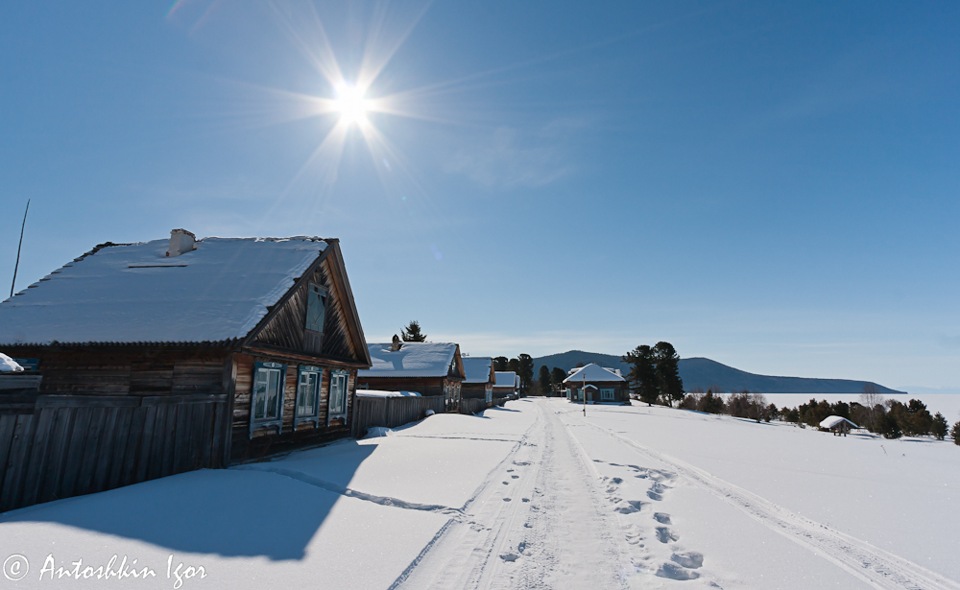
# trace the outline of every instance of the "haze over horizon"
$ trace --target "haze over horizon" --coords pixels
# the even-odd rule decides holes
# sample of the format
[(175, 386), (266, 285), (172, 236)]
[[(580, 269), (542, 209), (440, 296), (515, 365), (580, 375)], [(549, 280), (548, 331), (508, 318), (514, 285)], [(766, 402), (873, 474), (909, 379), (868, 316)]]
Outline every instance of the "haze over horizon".
[(756, 374), (871, 380), (897, 389), (960, 391), (960, 306), (956, 306), (960, 167), (960, 5), (851, 2), (615, 3), (594, 11), (544, 2), (433, 3), (422, 1), (326, 3), (228, 3), (215, 0), (180, 0), (164, 3), (16, 3), (6, 8), (0, 27), (0, 129), (0, 278), (10, 284), (24, 206), (31, 200), (17, 282), (19, 291), (102, 242), (137, 242), (163, 238), (180, 226), (201, 236), (338, 236), (368, 341), (385, 341), (415, 319), (432, 341), (453, 340), (472, 355), (541, 356), (577, 348), (620, 355), (640, 344), (669, 340), (683, 357), (704, 357)]

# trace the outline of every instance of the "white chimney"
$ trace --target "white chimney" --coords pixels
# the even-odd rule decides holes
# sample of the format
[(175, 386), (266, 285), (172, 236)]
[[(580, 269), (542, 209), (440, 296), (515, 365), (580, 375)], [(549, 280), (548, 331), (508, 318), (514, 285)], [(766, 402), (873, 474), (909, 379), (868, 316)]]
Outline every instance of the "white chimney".
[(191, 232), (184, 229), (173, 229), (171, 232), (168, 248), (166, 252), (166, 257), (175, 257), (185, 253), (196, 249), (196, 236)]

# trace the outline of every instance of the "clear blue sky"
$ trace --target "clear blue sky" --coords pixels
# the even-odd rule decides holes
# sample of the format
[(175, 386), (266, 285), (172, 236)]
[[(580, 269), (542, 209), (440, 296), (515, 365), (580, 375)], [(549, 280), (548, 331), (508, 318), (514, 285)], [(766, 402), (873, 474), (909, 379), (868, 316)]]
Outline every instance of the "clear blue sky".
[[(889, 386), (960, 389), (960, 198), (960, 4), (952, 2), (621, 2), (592, 8), (582, 3), (509, 1), (280, 4), (185, 0), (174, 2), (15, 2), (4, 7), (0, 25), (0, 275), (7, 295), (24, 204), (31, 199), (18, 291), (99, 243), (165, 238), (171, 228), (184, 227), (202, 236), (315, 235), (340, 237), (364, 329), (370, 340), (386, 339), (416, 318), (431, 339), (457, 341), (472, 355), (548, 354), (576, 348), (619, 355), (639, 344), (668, 339), (684, 357), (704, 356), (757, 373), (875, 380)], [(369, 79), (367, 125), (344, 126), (328, 108), (338, 71), (347, 82)]]

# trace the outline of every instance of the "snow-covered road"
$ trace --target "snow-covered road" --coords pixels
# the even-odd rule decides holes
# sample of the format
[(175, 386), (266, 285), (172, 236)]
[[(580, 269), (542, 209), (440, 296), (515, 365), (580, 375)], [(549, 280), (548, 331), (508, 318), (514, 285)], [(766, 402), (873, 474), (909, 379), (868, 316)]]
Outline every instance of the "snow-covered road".
[(426, 547), (421, 559), (395, 585), (399, 588), (432, 588), (452, 590), (467, 588), (615, 588), (625, 586), (623, 571), (628, 562), (621, 549), (625, 542), (616, 535), (618, 527), (613, 514), (603, 509), (604, 503), (597, 485), (598, 475), (587, 455), (557, 414), (541, 404), (535, 404), (536, 420), (503, 461), (485, 479), (464, 509), (464, 517), (451, 523), (440, 537)]
[(545, 400), (525, 400), (536, 409), (536, 420), (505, 459), (486, 477), (465, 508), (461, 518), (453, 519), (394, 584), (395, 588), (488, 589), (563, 588), (628, 588), (681, 586), (724, 587), (723, 574), (704, 567), (705, 553), (683, 542), (666, 500), (678, 484), (723, 502), (763, 526), (762, 545), (773, 532), (806, 551), (788, 547), (786, 559), (803, 563), (821, 579), (834, 579), (844, 588), (860, 586), (893, 589), (958, 589), (960, 584), (905, 558), (798, 514), (692, 465), (632, 440), (630, 434), (605, 425), (604, 417), (617, 411), (617, 407), (588, 407), (586, 417), (581, 407)]

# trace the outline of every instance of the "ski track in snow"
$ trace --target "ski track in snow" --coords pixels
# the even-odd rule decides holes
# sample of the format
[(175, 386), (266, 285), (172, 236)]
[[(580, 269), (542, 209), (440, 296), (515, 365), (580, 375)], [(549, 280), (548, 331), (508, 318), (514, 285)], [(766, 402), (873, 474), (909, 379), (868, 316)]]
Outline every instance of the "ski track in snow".
[(605, 509), (599, 485), (599, 475), (581, 448), (558, 418), (537, 403), (538, 418), (504, 460), (492, 470), (464, 507), (462, 516), (454, 516), (390, 588), (472, 589), (601, 588), (627, 588), (626, 573), (634, 571), (622, 553), (628, 542), (616, 538), (619, 528), (615, 512)]
[[(704, 488), (743, 511), (770, 529), (811, 550), (817, 555), (834, 563), (858, 578), (877, 588), (896, 590), (960, 590), (960, 584), (911, 561), (888, 552), (869, 543), (792, 512), (787, 509), (698, 468), (642, 445), (610, 429), (588, 423), (593, 428), (630, 447), (642, 456), (668, 466), (679, 476)], [(665, 563), (657, 574), (680, 580), (685, 573), (681, 568), (699, 567), (703, 556), (697, 553), (674, 554), (673, 564)], [(669, 514), (657, 513), (653, 517), (665, 526), (657, 527), (657, 539), (664, 544), (678, 539), (669, 527), (671, 520)], [(667, 488), (661, 483), (660, 487), (652, 486), (648, 494), (649, 499), (658, 500)], [(665, 471), (646, 470), (652, 473), (669, 474)], [(631, 464), (636, 471), (645, 469)]]

